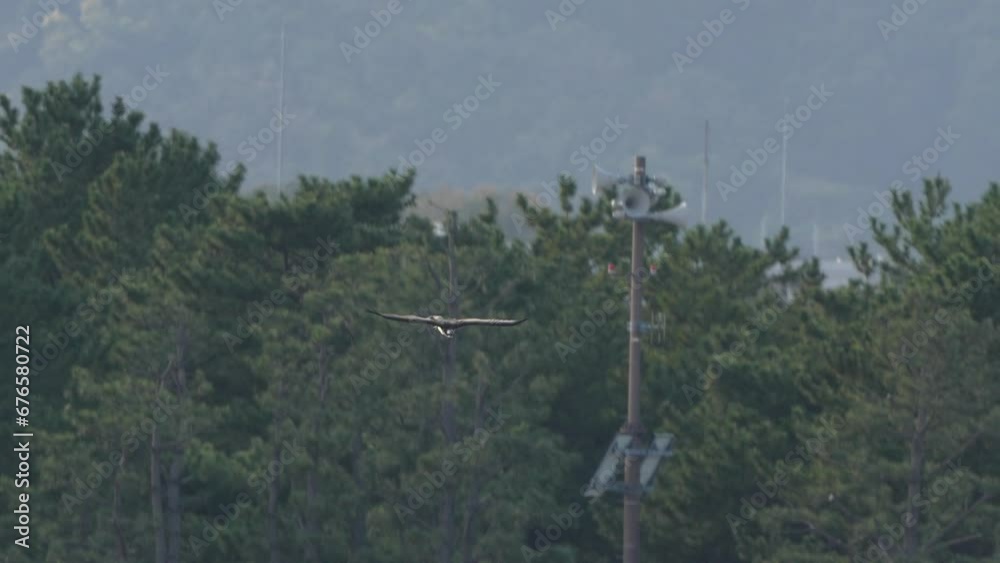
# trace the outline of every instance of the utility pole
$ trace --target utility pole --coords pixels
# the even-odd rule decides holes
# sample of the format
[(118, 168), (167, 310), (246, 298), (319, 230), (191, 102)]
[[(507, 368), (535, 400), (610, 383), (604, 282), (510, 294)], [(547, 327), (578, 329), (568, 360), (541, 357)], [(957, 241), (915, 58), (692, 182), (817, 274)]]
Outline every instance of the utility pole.
[[(647, 433), (640, 420), (641, 353), (640, 345), (643, 328), (641, 321), (642, 284), (647, 272), (643, 265), (644, 242), (643, 223), (653, 221), (669, 223), (683, 229), (687, 223), (683, 215), (686, 204), (682, 203), (671, 210), (652, 211), (655, 201), (667, 194), (667, 186), (646, 176), (646, 161), (644, 156), (635, 156), (634, 172), (631, 176), (615, 178), (601, 172), (595, 166), (592, 181), (593, 195), (616, 193), (617, 186), (625, 189), (616, 195), (612, 205), (612, 218), (632, 220), (632, 258), (630, 266), (630, 299), (628, 387), (627, 394), (627, 419), (614, 438), (587, 489), (586, 496), (599, 496), (608, 489), (622, 492), (624, 497), (623, 524), (623, 563), (639, 563), (640, 543), (640, 511), (641, 495), (651, 489), (651, 481), (662, 459), (672, 455), (673, 434), (656, 434), (649, 448)], [(624, 482), (617, 481), (617, 473), (624, 460)]]
[[(642, 282), (644, 242), (642, 221), (632, 221), (632, 256), (631, 265), (629, 353), (627, 421), (620, 432), (633, 436), (632, 449), (644, 448), (645, 430), (640, 420), (641, 344), (640, 324), (641, 320)], [(640, 535), (641, 489), (639, 475), (639, 469), (642, 458), (635, 455), (628, 455), (625, 460), (625, 478), (623, 528), (623, 563), (639, 563), (640, 543)], [(634, 181), (636, 186), (645, 186), (645, 157), (636, 155), (634, 166)]]

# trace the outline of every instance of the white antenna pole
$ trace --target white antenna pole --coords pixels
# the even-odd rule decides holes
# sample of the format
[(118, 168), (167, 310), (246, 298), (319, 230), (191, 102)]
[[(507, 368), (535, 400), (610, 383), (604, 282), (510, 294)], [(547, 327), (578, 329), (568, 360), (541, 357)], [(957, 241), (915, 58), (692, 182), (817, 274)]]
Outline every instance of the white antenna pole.
[(766, 244), (767, 228), (767, 215), (765, 214), (762, 218), (760, 226), (760, 240), (761, 248), (765, 248)]
[(818, 224), (814, 221), (813, 228), (813, 254), (814, 258), (819, 256), (818, 249), (819, 251), (819, 233)]
[[(780, 193), (780, 222), (782, 226), (786, 226), (786, 190), (787, 168), (787, 133), (783, 132), (782, 135), (782, 163)], [(788, 99), (786, 97), (785, 102), (785, 111), (787, 116)]]
[(706, 223), (708, 190), (708, 177), (709, 165), (708, 154), (709, 132), (709, 121), (705, 120), (705, 130), (704, 163), (702, 193), (701, 220), (702, 225)]
[(285, 73), (284, 75), (285, 57), (285, 25), (282, 21), (281, 34), (280, 38), (281, 42), (279, 70), (280, 75), (279, 80), (279, 94), (278, 109), (282, 124), (277, 134), (277, 161), (276, 182), (279, 195), (282, 194), (282, 172), (283, 150), (284, 112)]

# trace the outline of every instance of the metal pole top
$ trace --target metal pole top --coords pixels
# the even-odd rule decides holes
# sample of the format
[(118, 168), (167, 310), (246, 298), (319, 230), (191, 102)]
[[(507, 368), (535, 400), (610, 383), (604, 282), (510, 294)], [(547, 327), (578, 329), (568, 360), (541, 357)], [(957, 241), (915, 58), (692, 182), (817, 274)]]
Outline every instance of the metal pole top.
[(644, 187), (646, 182), (646, 176), (645, 172), (646, 164), (646, 160), (644, 156), (635, 155), (634, 170), (634, 181), (636, 186)]

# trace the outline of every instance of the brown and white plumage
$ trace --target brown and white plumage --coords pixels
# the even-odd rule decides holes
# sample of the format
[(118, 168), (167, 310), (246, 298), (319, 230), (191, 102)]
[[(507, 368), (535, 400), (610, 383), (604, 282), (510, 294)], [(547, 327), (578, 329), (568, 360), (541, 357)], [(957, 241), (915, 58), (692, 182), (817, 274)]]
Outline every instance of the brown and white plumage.
[(366, 311), (387, 319), (401, 322), (429, 324), (436, 327), (440, 334), (448, 338), (453, 337), (455, 330), (467, 326), (497, 326), (501, 327), (514, 326), (522, 323), (528, 319), (515, 320), (499, 319), (464, 318), (447, 318), (437, 315), (426, 317), (411, 315), (403, 315), (382, 313), (370, 309)]

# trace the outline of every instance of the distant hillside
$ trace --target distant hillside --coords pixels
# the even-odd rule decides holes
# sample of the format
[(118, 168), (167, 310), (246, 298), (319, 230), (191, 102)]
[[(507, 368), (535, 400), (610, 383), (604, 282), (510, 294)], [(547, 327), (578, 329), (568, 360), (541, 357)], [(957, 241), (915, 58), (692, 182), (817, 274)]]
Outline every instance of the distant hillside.
[[(991, 179), (993, 156), (999, 148), (992, 125), (1000, 120), (1000, 109), (993, 101), (1000, 77), (997, 3), (987, 0), (954, 3), (926, 2), (900, 20), (890, 2), (792, 2), (773, 0), (721, 0), (709, 3), (639, 1), (630, 3), (584, 2), (556, 19), (545, 13), (562, 9), (556, 0), (441, 4), (409, 2), (383, 26), (371, 14), (387, 2), (361, 3), (175, 0), (57, 2), (59, 13), (46, 17), (36, 0), (14, 0), (0, 26), (0, 90), (18, 97), (19, 87), (68, 78), (73, 72), (102, 75), (108, 100), (117, 93), (167, 129), (176, 127), (217, 143), (224, 162), (244, 162), (250, 186), (274, 181), (276, 145), (271, 129), (278, 98), (279, 38), (282, 21), (287, 29), (285, 171), (337, 178), (352, 174), (377, 175), (405, 163), (418, 166), (417, 192), (495, 186), (498, 193), (551, 180), (564, 170), (583, 182), (590, 163), (623, 170), (635, 152), (647, 155), (651, 171), (669, 177), (690, 201), (700, 201), (704, 119), (711, 120), (709, 216), (728, 219), (746, 239), (756, 239), (762, 217), (776, 230), (779, 217), (780, 158), (759, 152), (787, 114), (798, 114), (788, 148), (788, 222), (796, 243), (808, 247), (814, 221), (820, 224), (826, 246), (845, 246), (843, 226), (873, 201), (872, 193), (898, 181), (907, 189), (919, 188), (919, 176), (941, 172), (952, 180), (958, 201), (976, 199)], [(731, 183), (736, 169), (751, 170), (745, 183), (723, 200), (718, 183)], [(959, 136), (946, 150), (934, 152), (939, 128)], [(34, 35), (23, 29), (23, 19), (45, 21)], [(824, 102), (811, 97), (816, 88), (831, 92)], [(620, 132), (607, 129), (609, 120), (622, 123)], [(162, 81), (149, 82), (150, 68)]]

